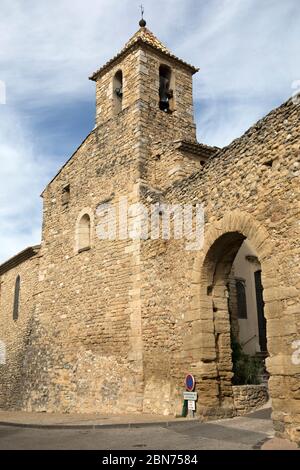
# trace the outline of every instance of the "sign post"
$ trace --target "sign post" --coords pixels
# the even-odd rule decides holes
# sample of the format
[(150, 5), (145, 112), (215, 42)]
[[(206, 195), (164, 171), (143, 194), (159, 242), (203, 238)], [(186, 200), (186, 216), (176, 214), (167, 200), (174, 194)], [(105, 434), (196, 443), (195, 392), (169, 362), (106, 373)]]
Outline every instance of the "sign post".
[(195, 401), (193, 401), (189, 400), (188, 403), (188, 409), (191, 413), (191, 418), (195, 417), (194, 416), (194, 412), (196, 408), (195, 403)]
[(193, 401), (197, 401), (198, 396), (197, 392), (184, 392), (183, 395), (184, 396), (184, 400)]
[(187, 391), (183, 392), (184, 400), (187, 400), (188, 404), (188, 414), (189, 418), (194, 418), (194, 413), (196, 409), (196, 401), (198, 397), (197, 392), (194, 392), (195, 386), (195, 380), (193, 375), (192, 374), (188, 374), (185, 378), (185, 387)]

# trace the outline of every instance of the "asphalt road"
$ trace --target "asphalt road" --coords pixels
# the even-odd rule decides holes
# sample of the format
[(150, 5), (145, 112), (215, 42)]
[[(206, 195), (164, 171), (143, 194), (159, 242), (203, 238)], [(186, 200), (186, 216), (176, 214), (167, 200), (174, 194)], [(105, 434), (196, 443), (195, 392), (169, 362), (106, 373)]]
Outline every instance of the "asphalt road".
[(264, 409), (251, 414), (246, 417), (242, 417), (206, 423), (200, 423), (195, 421), (180, 423), (175, 423), (168, 427), (157, 425), (127, 428), (86, 429), (30, 429), (7, 426), (0, 426), (0, 450), (40, 450), (44, 449), (67, 450), (173, 450), (221, 450), (250, 449), (267, 438), (274, 437), (269, 409)]

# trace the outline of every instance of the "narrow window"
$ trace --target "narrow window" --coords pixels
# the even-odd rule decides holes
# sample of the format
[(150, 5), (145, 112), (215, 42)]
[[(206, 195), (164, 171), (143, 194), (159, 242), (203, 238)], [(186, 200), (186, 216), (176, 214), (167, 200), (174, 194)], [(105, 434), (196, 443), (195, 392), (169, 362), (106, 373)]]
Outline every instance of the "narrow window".
[(20, 276), (18, 275), (15, 282), (14, 300), (13, 311), (13, 320), (16, 321), (18, 320), (19, 314), (19, 308), (20, 290)]
[(70, 185), (68, 185), (64, 187), (62, 193), (62, 203), (63, 205), (67, 205), (69, 203), (70, 199)]
[(245, 281), (240, 279), (236, 281), (236, 289), (237, 297), (238, 317), (240, 319), (247, 319), (247, 311), (246, 292), (246, 288)]
[(163, 111), (168, 113), (173, 112), (174, 108), (174, 93), (172, 87), (172, 72), (169, 66), (161, 65), (159, 69), (159, 108)]
[(78, 252), (86, 251), (86, 250), (90, 249), (91, 245), (91, 225), (90, 218), (88, 214), (84, 214), (86, 215), (83, 215), (79, 222), (78, 229)]
[(123, 75), (121, 70), (119, 70), (115, 75), (113, 81), (113, 101), (114, 113), (115, 115), (119, 114), (122, 110), (123, 92)]

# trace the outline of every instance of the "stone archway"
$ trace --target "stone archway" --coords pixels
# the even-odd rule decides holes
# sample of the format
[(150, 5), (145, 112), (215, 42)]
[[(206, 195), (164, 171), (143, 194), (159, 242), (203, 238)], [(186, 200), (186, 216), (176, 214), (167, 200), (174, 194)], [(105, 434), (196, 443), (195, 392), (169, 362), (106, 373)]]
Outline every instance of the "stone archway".
[[(267, 323), (278, 316), (280, 309), (276, 294), (279, 288), (274, 259), (274, 247), (268, 232), (249, 214), (239, 211), (234, 211), (227, 214), (219, 221), (209, 227), (205, 234), (204, 247), (195, 258), (192, 276), (193, 299), (190, 312), (187, 319), (190, 344), (186, 351), (186, 355), (192, 363), (197, 380), (199, 397), (198, 412), (204, 416), (233, 416), (235, 413), (232, 390), (232, 370), (230, 324), (228, 308), (228, 297), (227, 282), (233, 261), (244, 240), (248, 239), (258, 255), (262, 271), (262, 281), (265, 288), (264, 297)], [(277, 364), (280, 353), (267, 328), (270, 357), (268, 361), (268, 371), (272, 375), (272, 362)], [(280, 374), (284, 375), (284, 363)]]

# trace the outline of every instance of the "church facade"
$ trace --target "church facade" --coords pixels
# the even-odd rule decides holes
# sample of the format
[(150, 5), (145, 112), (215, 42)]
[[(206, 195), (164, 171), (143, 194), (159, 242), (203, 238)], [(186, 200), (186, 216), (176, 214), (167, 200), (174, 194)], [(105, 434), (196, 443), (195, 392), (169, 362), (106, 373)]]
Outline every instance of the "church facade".
[[(300, 105), (294, 100), (289, 100), (257, 123), (241, 137), (222, 149), (197, 143), (194, 119), (192, 78), (197, 69), (173, 55), (146, 27), (144, 22), (121, 52), (90, 77), (96, 83), (96, 126), (43, 192), (43, 221), (41, 245), (28, 248), (0, 266), (0, 335), (2, 354), (0, 369), (0, 408), (49, 412), (151, 413), (170, 414), (181, 413), (184, 376), (189, 372), (195, 376), (198, 395), (197, 414), (205, 419), (235, 415), (232, 385), (232, 331), (241, 336), (250, 353), (265, 353), (276, 433), (300, 443), (300, 308), (299, 243)], [(163, 224), (164, 216), (169, 207), (189, 207), (199, 212), (203, 224), (200, 245), (190, 247), (188, 232), (176, 237), (158, 236), (129, 236), (121, 223), (113, 222), (126, 212), (128, 225), (143, 221), (146, 212)], [(252, 274), (262, 285), (264, 324), (259, 319), (248, 323), (244, 311), (237, 322), (230, 304), (230, 283), (236, 270), (240, 301), (243, 294), (244, 263), (251, 263)], [(174, 211), (170, 218), (171, 227), (178, 220)], [(257, 316), (260, 307), (258, 302), (254, 309)]]

